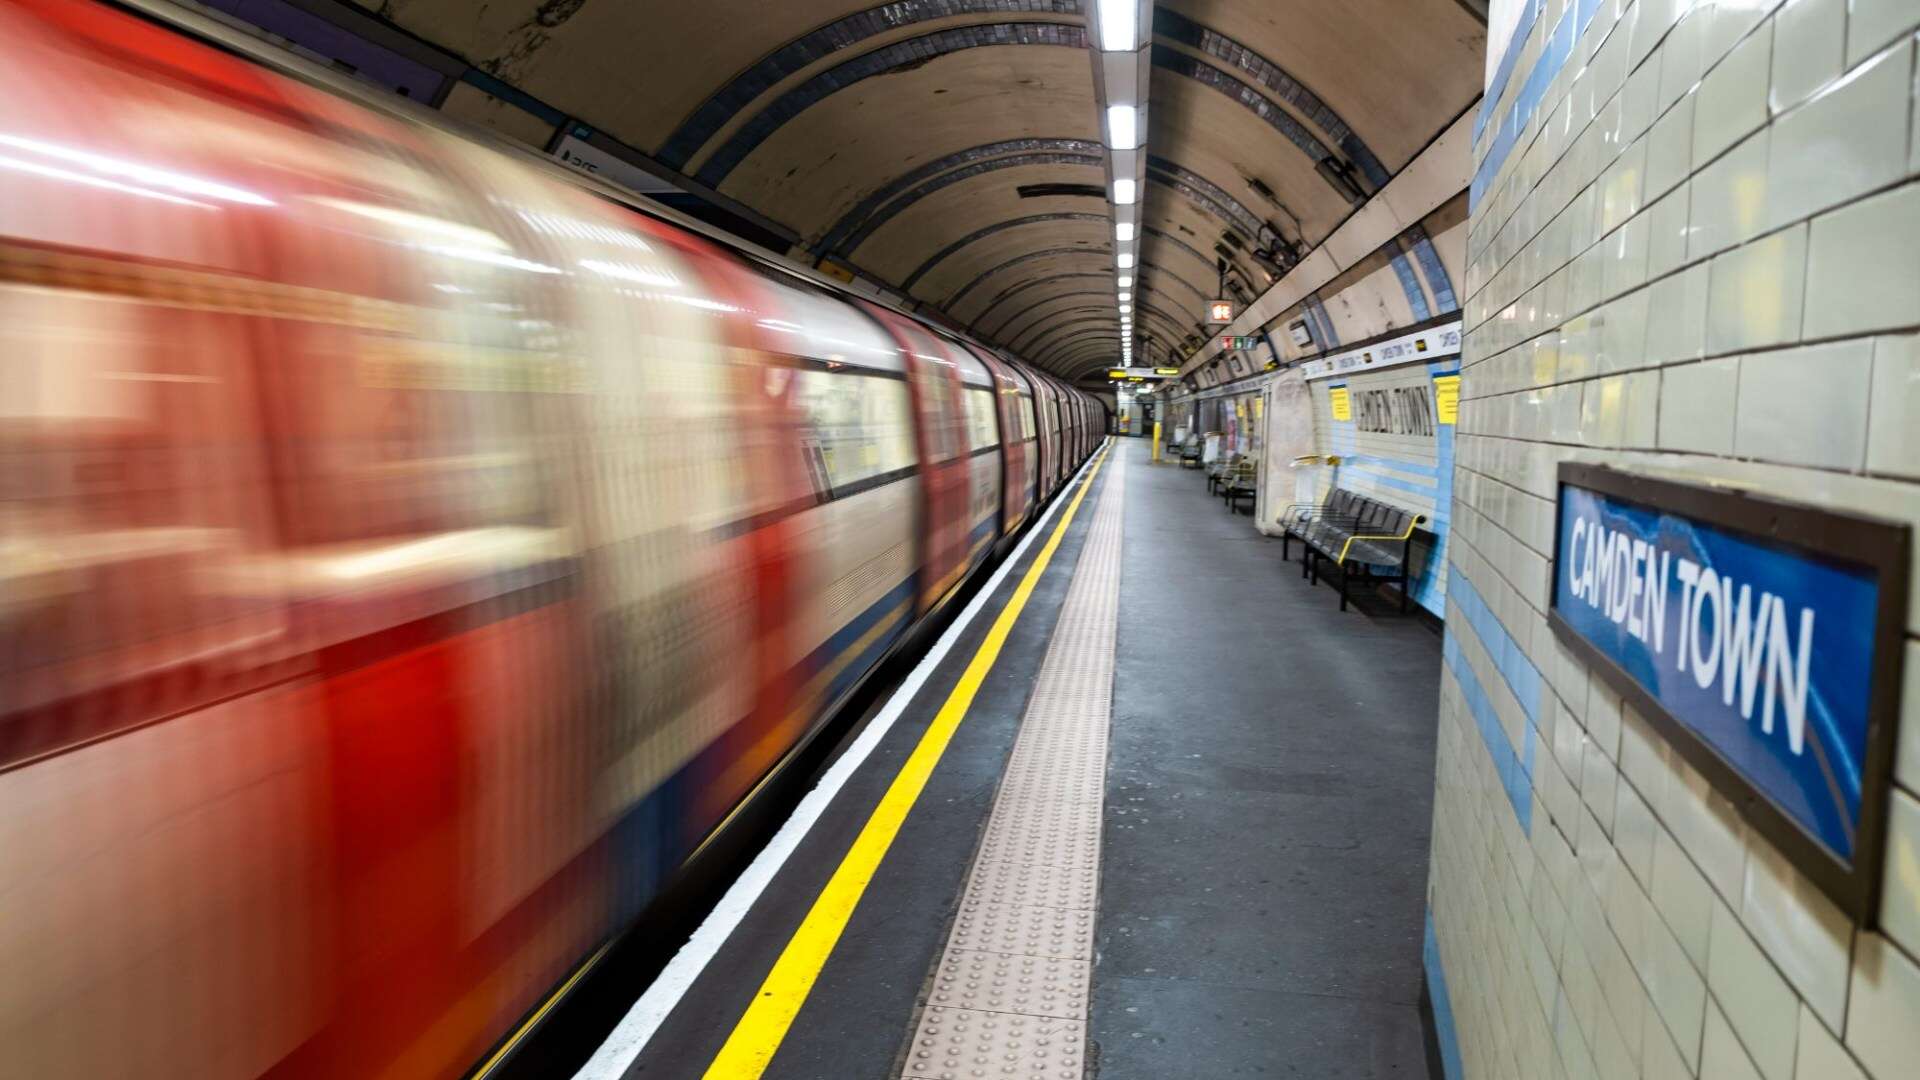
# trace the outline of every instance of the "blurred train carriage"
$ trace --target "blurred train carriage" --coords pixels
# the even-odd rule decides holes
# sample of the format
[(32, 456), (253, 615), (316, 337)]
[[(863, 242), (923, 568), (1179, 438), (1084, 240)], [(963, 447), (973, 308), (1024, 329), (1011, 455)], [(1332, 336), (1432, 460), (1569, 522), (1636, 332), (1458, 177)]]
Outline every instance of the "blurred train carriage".
[(0, 0), (0, 511), (0, 1076), (458, 1075), (593, 950), (629, 921), (726, 814), (1092, 453), (1101, 423), (1092, 400), (1008, 358), (576, 187), (555, 170), (396, 112), (367, 108), (111, 8), (65, 0)]

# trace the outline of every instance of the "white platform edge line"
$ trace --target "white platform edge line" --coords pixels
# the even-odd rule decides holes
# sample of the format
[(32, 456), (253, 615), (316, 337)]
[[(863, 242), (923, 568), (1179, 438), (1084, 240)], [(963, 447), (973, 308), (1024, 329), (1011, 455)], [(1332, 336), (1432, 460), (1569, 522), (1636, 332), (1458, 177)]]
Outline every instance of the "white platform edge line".
[(1096, 450), (1061, 489), (1052, 504), (897, 689), (882, 709), (799, 803), (792, 814), (739, 877), (592, 1056), (575, 1075), (575, 1080), (615, 1080), (628, 1070), (663, 1023), (738, 926), (829, 805), (890, 730), (932, 674), (1062, 507), (1072, 500), (1068, 493), (1100, 456)]

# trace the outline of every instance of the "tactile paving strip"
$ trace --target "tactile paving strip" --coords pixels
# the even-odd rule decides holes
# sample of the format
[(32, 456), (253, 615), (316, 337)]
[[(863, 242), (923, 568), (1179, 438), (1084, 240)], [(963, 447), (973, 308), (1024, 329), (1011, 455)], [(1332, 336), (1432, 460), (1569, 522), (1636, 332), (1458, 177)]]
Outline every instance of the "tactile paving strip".
[(965, 1009), (928, 1007), (924, 1012), (903, 1076), (915, 1080), (969, 1080), (988, 1077), (1017, 1077), (1032, 1080), (1079, 1080), (1084, 1074), (1086, 1024), (1082, 1021)]
[(1085, 1020), (1089, 981), (1086, 965), (1069, 959), (1031, 956), (954, 948), (944, 954), (928, 1001), (931, 1006), (961, 1008)]
[(902, 1076), (911, 1080), (1081, 1080), (1085, 1071), (1086, 1015), (1091, 970), (1116, 633), (1125, 457), (1115, 455), (1043, 662), (911, 1045)]

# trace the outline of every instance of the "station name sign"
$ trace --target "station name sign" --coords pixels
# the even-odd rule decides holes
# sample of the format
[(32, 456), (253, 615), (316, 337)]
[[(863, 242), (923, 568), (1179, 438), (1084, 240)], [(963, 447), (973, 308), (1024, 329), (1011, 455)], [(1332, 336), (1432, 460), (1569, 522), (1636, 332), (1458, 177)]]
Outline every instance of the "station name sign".
[(1908, 566), (1907, 526), (1827, 512), (1727, 490), (1703, 488), (1569, 463), (1560, 467), (1551, 623), (1557, 636), (1610, 683), (1771, 842), (1858, 921), (1871, 920), (1877, 901), (1888, 783), (1895, 743)]

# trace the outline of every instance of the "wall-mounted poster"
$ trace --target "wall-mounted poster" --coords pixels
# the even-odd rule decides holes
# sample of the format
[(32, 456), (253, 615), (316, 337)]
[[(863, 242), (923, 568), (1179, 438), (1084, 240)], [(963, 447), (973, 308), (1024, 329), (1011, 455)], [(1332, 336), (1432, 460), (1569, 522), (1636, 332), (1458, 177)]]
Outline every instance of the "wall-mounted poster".
[(1900, 692), (1908, 568), (1908, 525), (1783, 503), (1752, 494), (1682, 484), (1565, 462), (1559, 472), (1558, 517), (1550, 623), (1558, 637), (1613, 686), (1773, 844), (1858, 921), (1870, 921), (1876, 908)]

